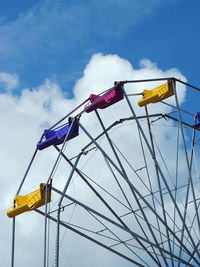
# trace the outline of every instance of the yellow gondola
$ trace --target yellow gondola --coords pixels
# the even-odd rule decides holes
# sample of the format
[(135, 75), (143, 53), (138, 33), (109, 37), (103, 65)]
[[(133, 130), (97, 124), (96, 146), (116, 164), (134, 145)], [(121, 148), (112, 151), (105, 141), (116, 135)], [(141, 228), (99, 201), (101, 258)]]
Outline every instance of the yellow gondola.
[[(11, 218), (16, 216), (27, 211), (30, 211), (45, 205), (46, 194), (46, 190), (45, 183), (40, 183), (40, 187), (39, 189), (24, 196), (20, 195), (16, 195), (15, 200), (15, 204), (8, 209), (7, 212), (7, 216)], [(48, 204), (51, 200), (51, 185), (47, 185), (47, 202)]]
[(160, 102), (160, 101), (165, 99), (173, 95), (174, 95), (174, 91), (173, 86), (171, 80), (168, 80), (167, 83), (166, 83), (151, 90), (144, 90), (143, 92), (143, 96), (140, 100), (139, 98), (138, 104), (140, 107), (145, 106), (151, 103), (155, 103)]

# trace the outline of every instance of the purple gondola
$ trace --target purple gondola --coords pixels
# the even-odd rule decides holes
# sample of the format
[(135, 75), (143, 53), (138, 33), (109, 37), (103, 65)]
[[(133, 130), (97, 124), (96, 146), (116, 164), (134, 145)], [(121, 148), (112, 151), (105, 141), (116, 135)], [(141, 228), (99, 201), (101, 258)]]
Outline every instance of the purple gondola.
[(198, 112), (196, 113), (195, 124), (194, 122), (193, 127), (198, 128), (200, 128), (200, 112)]
[[(58, 129), (50, 130), (44, 130), (44, 138), (40, 141), (42, 142), (37, 143), (37, 148), (40, 150), (42, 150), (52, 145), (58, 145), (63, 143), (67, 134), (72, 123), (72, 119), (70, 116), (68, 119), (68, 123), (64, 126)], [(79, 126), (76, 121), (74, 121), (67, 138), (67, 141), (75, 137), (79, 134)]]
[[(102, 109), (106, 108), (111, 105), (112, 105), (117, 102), (123, 99), (124, 95), (123, 94), (122, 85), (118, 84), (115, 88), (96, 103), (90, 108), (90, 104), (94, 103), (97, 99), (101, 97), (101, 95), (106, 92), (104, 92), (98, 95), (92, 94), (90, 96), (90, 103), (85, 106), (84, 109), (86, 109), (87, 114), (88, 113), (99, 108)], [(111, 89), (106, 90), (107, 91)]]

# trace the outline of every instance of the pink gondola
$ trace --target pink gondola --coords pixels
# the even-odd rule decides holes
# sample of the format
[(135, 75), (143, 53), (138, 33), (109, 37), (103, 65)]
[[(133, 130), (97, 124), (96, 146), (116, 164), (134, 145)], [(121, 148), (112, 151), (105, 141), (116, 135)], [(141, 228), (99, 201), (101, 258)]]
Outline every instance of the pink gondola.
[(100, 98), (102, 94), (111, 89), (109, 89), (98, 95), (92, 94), (90, 96), (90, 103), (89, 103), (83, 108), (87, 110), (85, 111), (88, 113), (99, 108), (102, 109), (104, 109), (110, 106), (123, 99), (124, 95), (123, 94), (122, 86), (123, 85), (119, 84), (111, 91), (107, 94), (101, 99), (94, 104), (94, 105), (90, 107), (91, 104), (95, 102), (98, 98)]

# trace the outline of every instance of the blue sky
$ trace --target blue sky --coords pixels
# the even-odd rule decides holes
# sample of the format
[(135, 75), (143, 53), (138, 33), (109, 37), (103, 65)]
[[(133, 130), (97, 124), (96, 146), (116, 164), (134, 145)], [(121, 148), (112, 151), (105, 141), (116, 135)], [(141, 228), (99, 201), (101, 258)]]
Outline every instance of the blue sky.
[[(1, 110), (0, 122), (4, 129), (1, 133), (0, 144), (0, 162), (5, 161), (2, 167), (1, 172), (4, 179), (0, 179), (0, 188), (2, 188), (1, 200), (3, 211), (0, 216), (2, 224), (0, 246), (2, 253), (10, 254), (11, 232), (11, 220), (3, 215), (12, 201), (36, 144), (44, 129), (52, 125), (92, 93), (100, 92), (112, 86), (116, 79), (148, 78), (176, 75), (199, 87), (200, 83), (199, 69), (200, 55), (199, 49), (200, 37), (199, 33), (200, 23), (199, 15), (200, 5), (199, 0), (100, 0), (43, 0), (26, 0), (10, 1), (0, 1), (0, 112)], [(35, 165), (36, 168), (25, 186), (24, 192), (35, 188), (41, 181), (41, 177), (46, 177), (51, 166), (45, 162), (53, 163), (56, 154), (44, 153)], [(25, 215), (29, 219), (19, 219), (18, 240), (18, 249), (22, 249), (29, 245), (30, 237), (37, 239), (32, 230), (32, 226), (42, 223), (35, 217)], [(157, 133), (163, 149), (167, 155), (171, 155), (176, 132), (170, 128), (161, 127)], [(198, 98), (188, 92), (186, 97), (186, 89), (183, 85), (178, 92), (180, 97), (180, 103), (190, 111), (194, 113), (199, 110)], [(87, 247), (81, 246), (77, 237), (77, 243), (74, 241), (69, 254), (74, 254), (74, 262), (80, 262), (76, 266), (82, 266), (82, 262), (76, 256), (77, 245), (83, 248), (82, 258)], [(98, 127), (94, 118), (88, 114), (84, 123), (95, 132)], [(153, 104), (150, 111), (167, 113), (170, 109)], [(21, 262), (30, 262), (28, 255), (26, 260), (23, 253), (18, 253), (16, 267), (21, 266)], [(113, 264), (108, 266), (116, 266), (116, 261), (120, 266), (127, 267), (130, 263), (120, 261), (118, 257), (113, 257)], [(113, 107), (113, 113), (116, 117), (124, 111), (123, 106)], [(38, 259), (29, 251), (33, 266), (38, 266)], [(63, 182), (62, 172), (58, 176), (55, 187)], [(103, 113), (104, 119), (109, 125), (113, 118)], [(36, 243), (33, 248), (42, 253), (42, 241), (39, 248)], [(101, 259), (103, 254), (99, 253), (97, 266), (102, 266)], [(4, 259), (3, 266), (8, 266), (10, 257)], [(132, 153), (125, 139), (124, 141), (128, 152)], [(133, 88), (143, 91), (144, 87), (137, 88)], [(81, 147), (76, 143), (77, 151)], [(136, 104), (136, 111), (141, 112)], [(76, 192), (78, 197), (81, 190)], [(129, 136), (129, 130), (125, 133)], [(6, 241), (9, 234), (9, 242)]]
[(137, 68), (141, 58), (147, 58), (156, 63), (164, 70), (173, 67), (178, 68), (188, 79), (193, 84), (199, 85), (198, 64), (200, 60), (199, 45), (199, 9), (200, 5), (199, 1), (157, 0), (152, 1), (144, 0), (125, 0), (79, 1), (75, 0), (65, 1), (25, 1), (19, 0), (16, 5), (13, 1), (2, 1), (0, 5), (1, 14), (0, 25), (0, 56), (1, 60), (0, 71), (14, 73), (19, 76), (20, 83), (18, 89), (26, 87), (32, 88), (38, 86), (47, 78), (57, 82), (62, 89), (70, 93), (76, 80), (82, 76), (82, 72), (92, 55), (99, 52), (106, 54), (116, 54), (128, 60)]

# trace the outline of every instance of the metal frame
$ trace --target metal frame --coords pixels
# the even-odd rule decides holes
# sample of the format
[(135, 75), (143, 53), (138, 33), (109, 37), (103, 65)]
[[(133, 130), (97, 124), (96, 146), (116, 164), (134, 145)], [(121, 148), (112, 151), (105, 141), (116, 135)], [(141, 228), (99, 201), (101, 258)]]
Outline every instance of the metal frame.
[[(47, 267), (47, 240), (48, 220), (56, 221), (56, 237), (55, 266), (59, 267), (60, 235), (60, 225), (99, 245), (138, 266), (150, 266), (146, 260), (144, 259), (131, 247), (130, 240), (134, 243), (133, 247), (144, 251), (155, 266), (171, 266), (183, 264), (186, 266), (200, 266), (200, 261), (199, 242), (192, 232), (194, 225), (198, 226), (196, 236), (200, 238), (200, 221), (199, 210), (200, 202), (196, 195), (194, 184), (195, 182), (192, 174), (193, 156), (195, 145), (195, 136), (200, 130), (195, 128), (187, 122), (183, 122), (181, 114), (184, 110), (180, 109), (176, 89), (176, 83), (179, 82), (195, 90), (200, 91), (200, 89), (173, 77), (156, 79), (125, 81), (120, 81), (105, 93), (89, 107), (94, 106), (96, 102), (110, 92), (119, 84), (123, 85), (123, 91), (126, 102), (132, 116), (127, 118), (122, 118), (116, 121), (106, 128), (99, 112), (96, 109), (94, 112), (103, 131), (97, 137), (93, 137), (80, 121), (80, 119), (84, 114), (87, 109), (82, 110), (74, 116), (71, 127), (76, 119), (83, 134), (88, 136), (90, 140), (88, 144), (81, 148), (79, 154), (75, 156), (75, 163), (64, 153), (64, 149), (68, 133), (61, 148), (54, 146), (58, 154), (51, 172), (46, 182), (46, 186), (49, 184), (61, 157), (72, 168), (62, 192), (52, 186), (52, 190), (61, 196), (58, 205), (56, 218), (51, 215), (52, 211), (48, 212), (48, 203), (45, 204), (45, 212), (38, 210), (35, 211), (44, 216), (44, 259), (43, 266)], [(178, 187), (171, 188), (160, 164), (157, 158), (159, 154), (156, 150), (153, 136), (152, 123), (151, 118), (173, 120), (178, 126), (180, 137), (182, 141), (186, 166), (188, 174), (188, 183)], [(131, 83), (142, 83), (172, 80), (174, 90), (175, 106), (169, 104), (161, 101), (163, 105), (168, 105), (172, 107), (177, 116), (171, 116), (171, 114), (150, 114), (145, 105), (145, 115), (137, 116), (129, 97), (138, 95), (141, 93), (127, 94), (125, 89), (125, 85)], [(110, 130), (117, 125), (121, 124), (126, 121), (135, 121), (142, 150), (145, 166), (138, 169), (131, 167), (135, 175), (142, 180), (138, 172), (144, 169), (148, 178), (149, 185), (145, 185), (150, 193), (144, 196), (131, 180), (126, 170), (125, 163), (130, 164), (125, 159), (124, 155), (120, 152), (110, 136)], [(120, 216), (117, 211), (102, 197), (100, 192), (95, 187), (94, 181), (89, 182), (89, 178), (78, 166), (80, 159), (94, 148), (101, 152), (110, 170), (123, 197), (123, 201), (118, 201), (127, 208), (127, 213)], [(103, 227), (102, 231), (109, 231), (115, 238), (116, 244), (109, 246), (95, 238), (85, 234), (61, 219), (62, 202), (64, 198), (81, 207), (94, 217)], [(67, 194), (67, 190), (74, 175), (75, 172), (87, 187), (91, 190), (102, 204), (110, 213), (116, 219), (114, 220), (72, 197)], [(154, 163), (155, 174), (157, 183), (157, 190), (153, 189), (150, 172), (148, 166), (146, 156), (147, 150)], [(193, 132), (192, 143), (189, 160), (187, 146), (185, 138), (184, 127), (192, 128)], [(167, 211), (164, 196), (169, 197), (174, 209), (174, 218), (178, 218), (181, 224), (179, 227), (174, 221), (172, 227), (170, 222), (173, 221), (173, 216)], [(12, 229), (12, 238), (11, 267), (14, 267), (16, 222), (16, 218), (13, 218)], [(122, 230), (130, 235), (130, 239), (126, 241), (121, 239), (113, 230), (104, 224), (104, 221)], [(184, 187), (186, 187), (186, 194), (182, 212), (177, 202), (176, 193)], [(136, 233), (123, 219), (131, 214), (142, 234)], [(36, 149), (21, 182), (16, 195), (18, 195), (23, 185), (30, 170), (37, 153)], [(70, 115), (78, 111), (89, 99), (86, 100), (56, 123), (49, 129), (52, 129), (63, 121)], [(98, 141), (101, 137), (105, 137), (112, 152), (111, 157), (103, 148)], [(112, 247), (120, 244), (133, 253), (133, 258), (112, 248)], [(192, 223), (188, 225), (187, 213), (189, 204), (193, 205), (194, 215), (192, 219)], [(129, 197), (123, 189), (123, 184), (123, 179), (131, 192)], [(146, 119), (148, 131), (144, 130), (140, 121)], [(148, 213), (155, 219), (156, 224), (154, 225), (148, 220)], [(107, 191), (113, 199), (119, 200)], [(132, 198), (137, 208), (133, 208)], [(151, 203), (147, 200), (151, 197)], [(92, 234), (99, 234), (98, 231)], [(189, 201), (189, 196), (193, 199)]]

